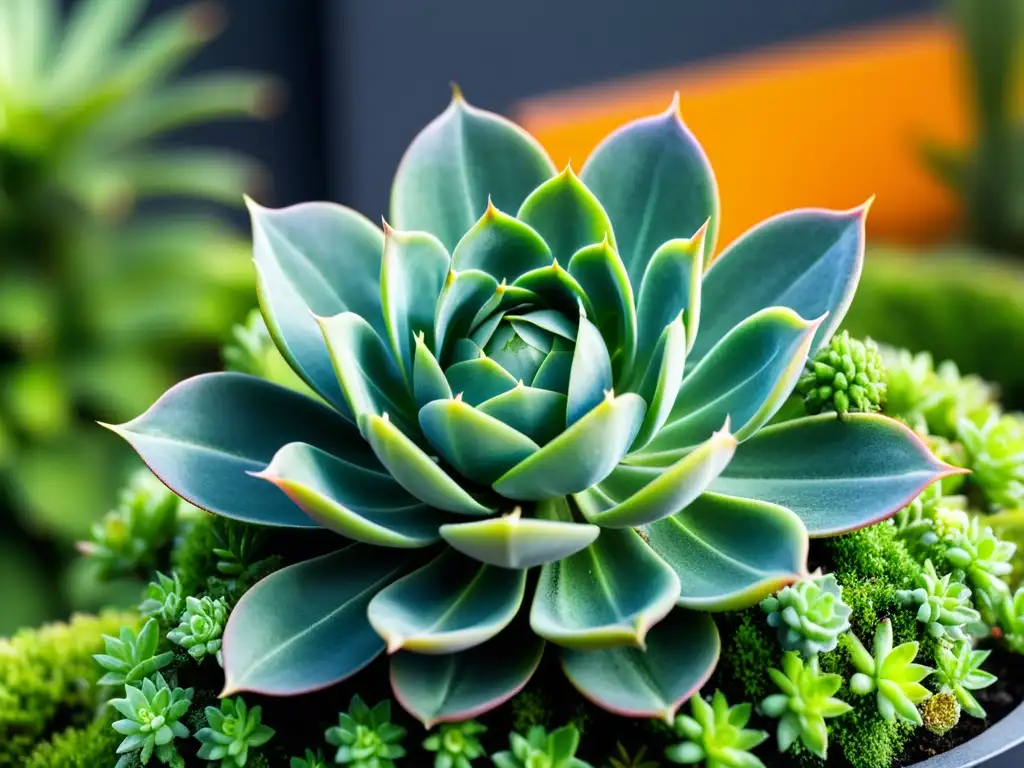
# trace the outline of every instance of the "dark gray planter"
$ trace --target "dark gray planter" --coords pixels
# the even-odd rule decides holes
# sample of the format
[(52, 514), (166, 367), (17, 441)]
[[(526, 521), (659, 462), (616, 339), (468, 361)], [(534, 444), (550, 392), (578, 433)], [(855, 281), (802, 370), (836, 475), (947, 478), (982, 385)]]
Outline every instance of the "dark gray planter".
[(1003, 719), (972, 740), (950, 751), (911, 766), (911, 768), (1021, 768), (1024, 764), (1024, 703)]

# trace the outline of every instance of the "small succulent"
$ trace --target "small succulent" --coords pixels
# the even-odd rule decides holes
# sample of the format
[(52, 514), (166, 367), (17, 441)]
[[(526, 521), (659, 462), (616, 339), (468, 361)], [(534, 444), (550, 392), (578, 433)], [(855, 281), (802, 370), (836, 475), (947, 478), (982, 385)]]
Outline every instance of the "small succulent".
[(228, 604), (221, 598), (214, 599), (207, 596), (200, 598), (188, 596), (185, 601), (185, 610), (181, 613), (178, 627), (167, 634), (169, 640), (179, 646), (186, 649), (191, 656), (198, 661), (202, 661), (207, 655), (214, 655), (220, 663), (223, 630), (229, 611)]
[(636, 751), (631, 753), (621, 742), (617, 742), (615, 754), (608, 759), (609, 768), (659, 768), (659, 762), (652, 760), (646, 758), (647, 750), (647, 746), (640, 746)]
[(919, 726), (923, 722), (916, 706), (931, 695), (927, 688), (919, 683), (935, 670), (924, 665), (912, 663), (917, 656), (919, 645), (916, 641), (904, 643), (894, 648), (891, 621), (884, 618), (876, 628), (873, 645), (873, 653), (868, 651), (854, 633), (847, 634), (853, 665), (859, 671), (850, 679), (850, 690), (857, 695), (865, 695), (875, 692), (878, 711), (886, 721), (893, 722), (899, 719)]
[(155, 477), (145, 467), (137, 472), (122, 493), (118, 506), (93, 525), (91, 540), (78, 543), (78, 550), (96, 564), (100, 577), (109, 578), (133, 575), (151, 568), (155, 564), (158, 553), (173, 539), (177, 513), (181, 500)]
[(174, 653), (168, 652), (157, 654), (160, 638), (158, 621), (151, 617), (137, 635), (127, 625), (121, 628), (119, 638), (103, 635), (105, 653), (93, 655), (96, 662), (108, 672), (97, 682), (101, 685), (120, 685), (137, 682), (150, 676), (170, 663)]
[(248, 708), (241, 697), (222, 699), (219, 709), (211, 706), (204, 709), (208, 726), (201, 729), (194, 736), (202, 745), (197, 753), (200, 758), (213, 762), (220, 761), (220, 768), (244, 768), (248, 760), (250, 750), (266, 744), (275, 734), (275, 730), (261, 723), (262, 710), (260, 706)]
[[(720, 650), (711, 612), (748, 607), (805, 574), (808, 537), (834, 535), (885, 519), (923, 487), (950, 472), (907, 427), (879, 414), (851, 413), (841, 422), (827, 414), (769, 423), (790, 397), (808, 355), (828, 345), (852, 299), (863, 258), (866, 205), (848, 211), (798, 210), (765, 221), (712, 260), (719, 218), (716, 184), (703, 150), (672, 107), (619, 128), (595, 149), (578, 174), (569, 166), (559, 173), (537, 141), (508, 120), (472, 106), (459, 94), (410, 144), (395, 176), (388, 224), (379, 227), (350, 208), (312, 202), (274, 210), (250, 204), (261, 310), (279, 351), (317, 398), (238, 372), (200, 375), (171, 388), (144, 415), (115, 428), (181, 496), (216, 514), (258, 525), (329, 529), (353, 543), (333, 553), (280, 569), (259, 582), (234, 609), (225, 632), (227, 688), (293, 695), (348, 678), (386, 648), (395, 655), (390, 684), (407, 709), (429, 728), (435, 721), (436, 665), (449, 663), (468, 684), (448, 720), (482, 713), (520, 691), (537, 669), (546, 640), (573, 685), (600, 707), (667, 719), (680, 704), (646, 696), (651, 688), (695, 687), (712, 673)], [(272, 614), (302, 638), (265, 666), (248, 662), (280, 645), (265, 619)], [(413, 562), (436, 544), (433, 560)]]
[(387, 700), (381, 701), (371, 709), (357, 694), (351, 700), (348, 713), (339, 713), (339, 724), (328, 729), (325, 734), (328, 744), (338, 747), (334, 759), (335, 763), (356, 768), (393, 768), (396, 760), (407, 755), (401, 743), (407, 733), (405, 729), (391, 722), (391, 702)]
[(981, 621), (981, 615), (970, 605), (971, 591), (965, 584), (953, 579), (952, 574), (947, 573), (940, 579), (931, 560), (925, 560), (917, 588), (896, 591), (897, 597), (906, 605), (918, 605), (917, 617), (918, 621), (925, 624), (930, 634), (936, 638), (946, 638), (952, 641), (963, 641), (967, 639), (963, 626)]
[(969, 458), (968, 462), (972, 471), (971, 480), (982, 490), (992, 509), (1009, 509), (1024, 506), (1024, 414), (993, 414), (979, 426), (964, 418), (958, 426), (958, 431)]
[(928, 699), (922, 704), (920, 709), (923, 726), (929, 731), (940, 737), (952, 730), (959, 722), (962, 708), (955, 695), (949, 692), (939, 692)]
[(182, 613), (182, 606), (184, 598), (181, 581), (177, 573), (172, 573), (171, 578), (160, 572), (156, 572), (157, 581), (148, 583), (146, 598), (139, 607), (140, 613), (144, 616), (157, 618), (161, 623), (170, 624), (176, 622)]
[(984, 718), (986, 714), (984, 709), (970, 692), (988, 687), (997, 681), (996, 676), (979, 668), (992, 652), (985, 650), (974, 650), (969, 641), (960, 641), (952, 648), (942, 646), (937, 650), (936, 659), (937, 667), (933, 679), (939, 686), (939, 691), (953, 694), (964, 712), (975, 718)]
[(589, 764), (574, 756), (579, 746), (580, 732), (575, 726), (567, 725), (549, 733), (541, 726), (532, 726), (525, 736), (513, 731), (509, 736), (510, 750), (500, 752), (493, 755), (492, 760), (495, 768), (592, 768)]
[(125, 698), (111, 699), (110, 703), (124, 718), (113, 723), (114, 730), (126, 737), (116, 751), (122, 756), (118, 762), (118, 767), (129, 765), (130, 754), (138, 752), (141, 764), (146, 765), (154, 754), (160, 762), (179, 768), (185, 765), (174, 744), (174, 740), (188, 737), (189, 731), (180, 721), (191, 705), (193, 689), (171, 688), (161, 674), (157, 673), (152, 678), (144, 679), (138, 688), (130, 684), (125, 685)]
[(770, 677), (782, 692), (768, 696), (759, 707), (765, 715), (780, 719), (777, 732), (778, 748), (780, 752), (787, 752), (798, 738), (805, 748), (813, 754), (823, 759), (827, 757), (828, 738), (825, 719), (841, 716), (852, 709), (850, 705), (833, 696), (843, 684), (842, 676), (835, 674), (820, 673), (818, 657), (814, 656), (805, 663), (798, 654), (789, 650), (783, 655), (782, 670), (768, 669)]
[(724, 694), (717, 690), (708, 704), (700, 695), (690, 698), (692, 716), (678, 715), (673, 725), (677, 735), (685, 737), (686, 741), (668, 748), (665, 753), (670, 762), (689, 765), (705, 762), (707, 768), (764, 768), (763, 762), (752, 754), (752, 750), (768, 738), (768, 732), (746, 728), (752, 713), (752, 704), (744, 703), (730, 707)]
[(256, 527), (222, 519), (217, 519), (212, 528), (215, 546), (211, 550), (218, 558), (215, 569), (221, 574), (233, 578), (241, 575), (247, 568), (255, 562), (266, 537), (266, 531)]
[(1024, 587), (1020, 587), (1013, 595), (1008, 593), (1002, 596), (997, 608), (998, 612), (998, 621), (1003, 640), (1010, 649), (1019, 654), (1024, 654)]
[(852, 412), (872, 413), (880, 411), (885, 402), (887, 382), (887, 372), (877, 345), (871, 338), (863, 341), (853, 338), (845, 330), (833, 337), (827, 346), (818, 351), (807, 363), (807, 372), (798, 380), (796, 391), (804, 397), (804, 405), (808, 413), (816, 414), (825, 411), (834, 411), (842, 416)]
[(485, 726), (473, 720), (456, 723), (443, 723), (437, 732), (429, 735), (423, 743), (424, 750), (437, 753), (434, 762), (434, 768), (470, 768), (473, 760), (487, 754), (477, 737), (487, 730)]
[(761, 607), (768, 615), (767, 620), (769, 625), (777, 629), (779, 641), (783, 648), (800, 652), (806, 659), (818, 653), (831, 651), (837, 647), (840, 635), (851, 627), (849, 619), (851, 610), (842, 600), (842, 588), (831, 573), (824, 576), (804, 579), (783, 589), (776, 595), (762, 600)]
[(899, 536), (910, 544), (928, 548), (942, 541), (950, 541), (966, 531), (970, 522), (970, 517), (967, 511), (967, 500), (965, 496), (945, 495), (943, 483), (935, 483), (927, 488), (908, 505), (899, 511), (891, 520)]
[(995, 597), (1008, 592), (1008, 587), (1003, 578), (1013, 571), (1012, 559), (1017, 547), (1013, 543), (1000, 540), (994, 533), (991, 527), (983, 523), (980, 515), (972, 518), (967, 528), (951, 539), (952, 546), (944, 552), (946, 559), (953, 565), (964, 570), (971, 586), (975, 593), (985, 593), (994, 603), (999, 601)]
[(303, 757), (291, 757), (289, 764), (289, 768), (328, 768), (328, 763), (320, 751), (315, 752), (310, 749), (306, 749)]

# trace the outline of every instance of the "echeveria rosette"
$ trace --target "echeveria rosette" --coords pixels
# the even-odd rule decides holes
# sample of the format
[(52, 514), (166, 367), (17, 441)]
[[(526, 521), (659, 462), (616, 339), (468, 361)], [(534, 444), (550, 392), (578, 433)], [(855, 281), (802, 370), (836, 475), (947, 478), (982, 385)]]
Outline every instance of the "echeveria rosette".
[(94, 654), (93, 658), (107, 673), (98, 681), (98, 685), (120, 685), (128, 683), (136, 683), (152, 675), (169, 664), (173, 658), (173, 652), (157, 653), (160, 640), (159, 625), (155, 618), (150, 618), (136, 635), (129, 626), (122, 626), (118, 638), (106, 635), (102, 636), (105, 652), (101, 654)]
[(929, 558), (924, 564), (916, 588), (896, 591), (897, 597), (906, 605), (917, 606), (917, 620), (926, 625), (928, 631), (934, 638), (951, 641), (966, 641), (965, 626), (981, 621), (980, 613), (973, 608), (970, 600), (972, 591), (964, 584), (954, 579), (951, 572), (939, 577), (932, 562)]
[(927, 699), (932, 693), (920, 683), (935, 670), (924, 665), (913, 663), (919, 648), (918, 642), (909, 642), (893, 647), (892, 625), (889, 619), (883, 619), (876, 627), (872, 652), (867, 650), (856, 635), (852, 633), (847, 634), (853, 666), (857, 671), (850, 680), (850, 690), (859, 696), (875, 692), (878, 711), (887, 722), (900, 720), (920, 726), (922, 721), (916, 705)]
[(112, 724), (114, 730), (125, 737), (116, 751), (121, 756), (117, 763), (117, 768), (132, 764), (133, 753), (138, 753), (138, 761), (143, 765), (147, 765), (154, 754), (159, 762), (177, 768), (184, 767), (184, 762), (174, 744), (174, 740), (186, 738), (190, 732), (180, 720), (192, 705), (193, 689), (171, 688), (159, 672), (152, 677), (144, 679), (139, 686), (126, 685), (124, 698), (111, 699), (110, 704), (123, 717)]
[(994, 684), (997, 679), (995, 675), (980, 669), (991, 653), (987, 650), (974, 650), (969, 641), (961, 641), (951, 648), (943, 646), (937, 650), (936, 659), (937, 667), (932, 680), (939, 685), (939, 691), (953, 693), (963, 711), (974, 718), (985, 718), (987, 713), (970, 691), (982, 689)]
[(486, 731), (486, 727), (474, 720), (457, 723), (443, 723), (437, 732), (431, 733), (423, 743), (423, 747), (426, 751), (435, 753), (434, 768), (471, 768), (473, 760), (486, 755), (486, 751), (480, 742), (478, 737)]
[(208, 655), (213, 655), (221, 662), (222, 633), (230, 609), (223, 599), (206, 596), (199, 598), (188, 596), (178, 626), (166, 635), (169, 640), (187, 651), (196, 661), (202, 661)]
[(784, 649), (797, 651), (806, 658), (835, 649), (842, 634), (850, 628), (851, 608), (842, 601), (842, 588), (831, 573), (824, 576), (805, 579), (784, 588), (776, 595), (767, 598), (760, 603), (767, 616), (768, 624), (777, 630), (779, 641)]
[(275, 735), (275, 730), (262, 723), (262, 708), (258, 706), (249, 708), (241, 697), (222, 699), (219, 708), (210, 706), (204, 709), (208, 725), (196, 732), (195, 737), (202, 744), (197, 753), (199, 757), (212, 762), (219, 762), (220, 768), (243, 768), (248, 762), (250, 752), (266, 744)]
[(407, 752), (401, 743), (407, 733), (405, 729), (391, 722), (391, 703), (387, 700), (380, 702), (371, 708), (357, 695), (352, 698), (348, 713), (339, 713), (339, 723), (325, 731), (326, 742), (337, 748), (334, 758), (334, 763), (355, 768), (394, 768), (395, 761), (405, 756)]
[(248, 592), (233, 610), (224, 637), (226, 690), (291, 695), (328, 686), (353, 674), (386, 649), (392, 654), (391, 680), (397, 701), (427, 725), (469, 718), (500, 704), (521, 689), (536, 668), (547, 641), (559, 646), (565, 673), (584, 695), (612, 712), (669, 719), (715, 668), (720, 642), (709, 612), (744, 608), (805, 575), (808, 537), (840, 533), (884, 519), (947, 471), (908, 429), (880, 415), (818, 416), (765, 426), (790, 395), (810, 352), (826, 344), (845, 314), (862, 268), (865, 207), (842, 213), (809, 208), (774, 217), (735, 242), (708, 269), (718, 222), (716, 185), (703, 152), (673, 109), (622, 127), (599, 145), (577, 176), (569, 167), (558, 174), (537, 142), (504, 118), (471, 107), (459, 97), (413, 141), (396, 174), (389, 222), (381, 228), (341, 205), (314, 202), (274, 211), (251, 205), (261, 308), (279, 351), (321, 400), (236, 372), (195, 377), (172, 388), (143, 416), (117, 428), (164, 481), (187, 499), (212, 512), (264, 525), (329, 528), (353, 542), (340, 551), (277, 571)]
[(730, 706), (724, 694), (717, 690), (709, 703), (699, 696), (690, 698), (692, 716), (678, 715), (674, 723), (675, 732), (687, 740), (666, 749), (666, 757), (673, 763), (688, 765), (704, 764), (709, 768), (764, 768), (764, 763), (751, 751), (769, 737), (766, 731), (746, 728), (752, 714), (752, 704), (746, 703)]

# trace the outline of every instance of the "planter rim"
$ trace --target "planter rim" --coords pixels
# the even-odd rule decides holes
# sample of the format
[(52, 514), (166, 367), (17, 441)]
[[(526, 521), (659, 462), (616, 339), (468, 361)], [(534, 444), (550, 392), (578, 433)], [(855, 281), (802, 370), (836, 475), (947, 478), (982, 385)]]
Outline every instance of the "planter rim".
[(912, 765), (906, 768), (971, 768), (975, 766), (984, 767), (988, 761), (1024, 743), (1024, 702), (1003, 718), (977, 736), (949, 751)]

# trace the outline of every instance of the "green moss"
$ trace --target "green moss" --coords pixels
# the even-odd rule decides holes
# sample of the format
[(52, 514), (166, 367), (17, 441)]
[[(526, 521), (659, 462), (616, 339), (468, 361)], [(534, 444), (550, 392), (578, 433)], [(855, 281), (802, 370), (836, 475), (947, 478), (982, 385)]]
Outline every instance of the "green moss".
[(745, 701), (759, 701), (775, 690), (766, 671), (770, 668), (779, 666), (781, 658), (781, 648), (772, 629), (768, 627), (763, 612), (756, 606), (739, 614), (739, 621), (732, 627), (725, 630), (726, 635), (720, 668), (729, 676)]
[(112, 765), (117, 759), (116, 750), (123, 737), (111, 728), (115, 713), (111, 709), (104, 717), (97, 719), (82, 727), (69, 728), (55, 735), (48, 741), (37, 745), (28, 756), (24, 764), (24, 768), (95, 768)]
[(508, 705), (512, 715), (512, 730), (522, 733), (528, 731), (530, 727), (537, 725), (547, 727), (551, 720), (552, 713), (544, 695), (539, 691), (533, 688), (528, 688), (510, 700)]
[(213, 527), (217, 518), (211, 514), (203, 512), (195, 517), (175, 543), (172, 555), (172, 568), (181, 581), (184, 594), (194, 595), (205, 590), (208, 577), (216, 572), (217, 555), (213, 552), (216, 542)]
[(141, 621), (137, 615), (109, 611), (99, 616), (75, 616), (66, 624), (51, 624), (35, 630), (26, 630), (0, 642), (0, 765), (20, 765), (28, 754), (59, 721), (60, 726), (85, 726), (92, 717), (99, 699), (95, 684), (104, 671), (92, 660), (92, 654), (103, 651), (102, 634), (117, 635), (121, 626), (127, 624), (138, 630)]

